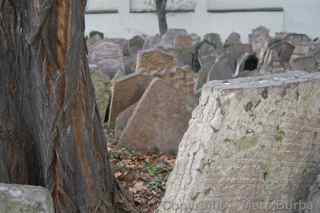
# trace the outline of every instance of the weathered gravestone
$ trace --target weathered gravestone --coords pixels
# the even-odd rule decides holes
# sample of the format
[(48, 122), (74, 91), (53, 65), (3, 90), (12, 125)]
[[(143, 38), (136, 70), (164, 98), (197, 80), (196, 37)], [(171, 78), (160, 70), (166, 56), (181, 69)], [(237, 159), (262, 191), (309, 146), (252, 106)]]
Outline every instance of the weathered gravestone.
[(289, 33), (287, 33), (284, 37), (283, 39), (291, 44), (295, 47), (291, 59), (293, 60), (296, 58), (305, 57), (309, 55), (312, 47), (312, 42), (310, 38), (305, 34)]
[(305, 34), (293, 33), (287, 33), (284, 38), (284, 39), (293, 44), (298, 43), (306, 43), (311, 42), (311, 40), (309, 36)]
[(309, 189), (308, 201), (306, 205), (308, 211), (306, 211), (304, 212), (311, 213), (319, 213), (320, 211), (320, 176), (318, 176), (312, 185)]
[(143, 49), (143, 48), (145, 41), (144, 37), (139, 35), (135, 36), (128, 41), (128, 49), (129, 55), (133, 55), (131, 56), (137, 55), (138, 51)]
[(200, 90), (202, 87), (207, 81), (208, 76), (209, 72), (213, 66), (215, 64), (218, 57), (221, 53), (221, 50), (216, 49), (214, 45), (210, 42), (209, 43), (206, 39), (200, 43), (196, 49), (195, 55), (198, 59), (200, 66), (201, 67), (198, 75), (198, 79), (196, 89)]
[(226, 40), (224, 46), (227, 47), (234, 45), (242, 44), (241, 43), (241, 37), (239, 33), (234, 32), (230, 34)]
[(257, 57), (258, 57), (259, 61), (263, 59), (264, 54), (268, 47), (268, 45), (271, 40), (271, 38), (269, 32), (270, 32), (266, 27), (262, 26), (260, 26), (252, 31), (252, 32), (249, 36), (249, 40), (252, 46), (253, 52), (255, 52)]
[(267, 213), (274, 212), (288, 213), (297, 212), (292, 209), (281, 208), (276, 204), (295, 204), (307, 199), (309, 188), (320, 171), (320, 136), (319, 132), (320, 80), (320, 73), (309, 74), (302, 72), (290, 72), (260, 77), (242, 78), (225, 81), (214, 81), (207, 84), (203, 89), (200, 103), (193, 113), (190, 125), (180, 144), (176, 165), (168, 180), (166, 192), (158, 213), (218, 213), (222, 212), (243, 213)]
[(132, 115), (137, 105), (137, 103), (134, 104), (130, 106), (119, 114), (116, 119), (115, 126), (115, 134), (116, 138), (118, 138), (120, 137), (122, 132), (125, 128), (127, 124), (128, 121)]
[(172, 53), (173, 54), (175, 55), (176, 59), (177, 66), (181, 67), (183, 66), (187, 66), (192, 67), (193, 65), (193, 48), (191, 47), (187, 48), (178, 48), (173, 50)]
[(52, 199), (50, 194), (48, 190), (44, 188), (36, 186), (15, 185), (5, 184), (0, 184), (0, 212), (3, 213), (54, 213), (54, 208)]
[(290, 64), (292, 69), (297, 70), (301, 70), (309, 72), (315, 72), (320, 71), (320, 50), (317, 50), (307, 56), (301, 57), (296, 58), (292, 59)]
[(128, 74), (134, 73), (135, 72), (137, 57), (138, 52), (144, 48), (145, 42), (146, 37), (142, 35), (137, 35), (130, 39), (127, 43), (127, 49), (128, 53), (125, 55), (124, 60), (125, 68), (125, 72), (119, 73), (119, 75), (117, 75), (118, 79)]
[(224, 50), (223, 54), (222, 54), (216, 59), (216, 63), (212, 66), (208, 75), (208, 81), (217, 80), (221, 80), (230, 79), (236, 76), (237, 63), (242, 57), (245, 53), (251, 54), (252, 52), (251, 46), (246, 44), (233, 44)]
[(151, 82), (152, 78), (151, 76), (145, 75), (139, 73), (135, 73), (113, 82), (112, 91), (111, 104), (110, 109), (110, 113), (108, 117), (110, 127), (113, 127), (117, 117), (120, 113), (135, 103), (140, 99), (148, 85)]
[(318, 64), (314, 58), (313, 56), (306, 56), (304, 57), (299, 57), (292, 60), (290, 64), (292, 69), (295, 70), (300, 70), (310, 72), (314, 72), (318, 71)]
[(187, 35), (180, 35), (175, 38), (175, 43), (174, 48), (192, 48), (193, 44), (193, 41), (191, 36)]
[(95, 90), (96, 101), (97, 103), (98, 109), (102, 118), (105, 118), (106, 114), (105, 116), (106, 111), (109, 101), (111, 94), (111, 82), (109, 78), (108, 80), (108, 77), (104, 75), (99, 71), (97, 71), (90, 73), (90, 74)]
[(105, 40), (109, 42), (114, 43), (119, 45), (122, 51), (123, 55), (124, 56), (128, 56), (129, 54), (129, 43), (128, 45), (129, 41), (127, 39), (119, 38), (106, 38)]
[(94, 45), (89, 48), (89, 53), (88, 57), (89, 65), (95, 69), (100, 71), (105, 75), (111, 78), (113, 78), (117, 72), (124, 72), (125, 70), (122, 50), (118, 44), (117, 44), (102, 40), (98, 42)]
[(229, 54), (223, 54), (217, 58), (217, 62), (213, 65), (208, 75), (208, 77), (207, 81), (218, 80), (223, 80), (232, 78), (236, 70), (236, 61), (231, 58)]
[[(194, 86), (195, 82), (194, 77), (192, 70), (188, 67), (179, 67), (175, 69), (177, 70), (173, 70), (154, 76), (153, 78), (159, 77), (161, 80), (177, 90), (182, 97), (184, 97), (185, 101), (183, 104), (185, 104), (185, 108), (191, 112), (197, 104), (197, 100), (195, 97)], [(137, 102), (120, 113), (117, 117), (115, 127), (116, 137), (120, 136), (122, 131), (126, 128), (128, 121), (132, 115), (135, 109), (139, 111), (138, 107), (145, 107), (141, 105), (137, 106)], [(168, 101), (165, 96), (162, 96), (164, 102)], [(155, 106), (151, 109), (160, 110), (156, 108), (160, 106)], [(128, 125), (136, 125), (135, 123)], [(152, 143), (155, 141), (151, 141), (148, 143)], [(130, 128), (132, 127), (127, 127)], [(156, 131), (158, 130), (153, 130)]]
[(149, 85), (146, 91), (137, 104), (120, 138), (120, 143), (125, 144), (135, 149), (153, 152), (157, 151), (162, 152), (176, 152), (181, 139), (188, 126), (188, 122), (191, 116), (192, 109), (188, 108), (188, 104), (185, 96), (165, 81), (160, 79), (156, 78)]
[(173, 56), (175, 55), (170, 54), (159, 49), (148, 49), (150, 50), (145, 50), (138, 52), (136, 71), (138, 73), (153, 75), (160, 73), (165, 72), (169, 70), (174, 70), (176, 67), (177, 62), (175, 57)]
[(100, 32), (96, 31), (94, 31), (90, 33), (88, 38), (87, 38), (86, 42), (89, 47), (95, 44), (95, 43), (104, 39), (104, 34)]
[(201, 42), (201, 38), (198, 34), (192, 33), (190, 35), (192, 39), (193, 43), (193, 46), (196, 45)]
[(175, 47), (175, 45), (176, 37), (180, 36), (184, 36), (188, 35), (187, 31), (184, 29), (168, 29), (168, 31), (163, 35), (159, 44), (159, 46), (166, 49), (170, 49)]
[(188, 96), (193, 97), (195, 93), (194, 91), (195, 81), (194, 77), (193, 72), (189, 67), (177, 67), (176, 70), (168, 72), (163, 75), (159, 75), (160, 78), (168, 83), (173, 87), (175, 88), (185, 96)]
[(214, 46), (215, 49), (222, 49), (223, 47), (222, 41), (220, 35), (216, 33), (208, 33), (204, 35), (203, 41), (207, 41), (209, 43), (213, 46)]
[(260, 72), (263, 73), (281, 72), (285, 71), (289, 69), (290, 60), (295, 48), (295, 46), (284, 40), (275, 40), (271, 42), (270, 42), (267, 49), (261, 62), (261, 68)]
[(159, 44), (161, 40), (161, 36), (160, 35), (157, 35), (153, 36), (147, 36), (145, 39), (144, 45), (143, 48), (144, 50), (154, 48), (156, 48)]

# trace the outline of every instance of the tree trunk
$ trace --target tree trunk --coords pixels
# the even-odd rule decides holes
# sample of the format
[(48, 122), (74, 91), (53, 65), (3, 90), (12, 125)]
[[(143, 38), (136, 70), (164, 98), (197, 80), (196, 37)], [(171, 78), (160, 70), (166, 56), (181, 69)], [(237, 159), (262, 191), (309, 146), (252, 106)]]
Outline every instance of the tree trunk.
[(158, 18), (159, 27), (159, 31), (161, 36), (165, 34), (167, 32), (168, 28), (166, 16), (166, 10), (167, 0), (156, 0), (156, 7)]
[(117, 212), (115, 202), (118, 198), (118, 189), (113, 177), (108, 161), (105, 138), (96, 105), (94, 91), (88, 70), (84, 37), (84, 20), (85, 0), (0, 0), (0, 94), (0, 182), (39, 185), (45, 186), (51, 191), (57, 213)]

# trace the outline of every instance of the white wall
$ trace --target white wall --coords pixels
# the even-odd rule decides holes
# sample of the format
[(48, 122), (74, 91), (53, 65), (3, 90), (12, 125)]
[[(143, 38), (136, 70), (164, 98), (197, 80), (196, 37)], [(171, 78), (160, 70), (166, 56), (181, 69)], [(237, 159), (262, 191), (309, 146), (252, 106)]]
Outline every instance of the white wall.
[[(254, 28), (260, 25), (270, 28), (272, 33), (283, 31), (305, 33), (313, 37), (320, 36), (320, 28), (317, 23), (320, 19), (320, 0), (208, 0), (197, 0), (196, 5), (195, 12), (191, 13), (168, 13), (168, 23), (170, 28), (186, 28), (188, 32), (203, 35), (209, 32), (219, 32), (224, 39), (233, 31), (239, 32), (242, 36), (242, 40), (246, 41), (249, 33)], [(156, 14), (152, 13), (129, 13), (130, 9), (130, 4), (129, 0), (104, 0), (107, 1), (114, 1), (111, 6), (118, 9), (119, 13), (113, 14), (86, 14), (86, 32), (88, 33), (93, 30), (98, 30), (104, 32), (107, 37), (120, 37), (129, 38), (137, 34), (156, 34), (158, 31), (158, 27)], [(206, 9), (242, 9), (244, 8), (261, 7), (283, 7), (285, 12), (258, 12), (236, 13), (209, 13)]]

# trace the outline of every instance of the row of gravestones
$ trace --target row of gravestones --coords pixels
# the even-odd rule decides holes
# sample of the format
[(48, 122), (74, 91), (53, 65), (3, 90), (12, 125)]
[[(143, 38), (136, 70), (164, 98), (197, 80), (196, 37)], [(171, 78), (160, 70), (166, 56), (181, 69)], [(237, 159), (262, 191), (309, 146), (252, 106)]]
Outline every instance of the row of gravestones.
[[(203, 39), (194, 34), (189, 34), (183, 29), (171, 29), (163, 36), (136, 36), (129, 40), (121, 39), (106, 39), (93, 43), (89, 43), (89, 63), (91, 67), (96, 68), (113, 80), (112, 93), (108, 110), (102, 109), (101, 113), (107, 111), (105, 117), (111, 127), (115, 129), (116, 134), (121, 143), (129, 144), (134, 148), (146, 151), (158, 150), (162, 152), (175, 152), (188, 124), (191, 113), (197, 102), (201, 89), (206, 82), (214, 80), (225, 80), (240, 77), (252, 76), (285, 71), (291, 69), (295, 70), (316, 71), (319, 67), (319, 45), (304, 34), (282, 33), (276, 34), (275, 38), (271, 37), (267, 28), (258, 26), (249, 36), (249, 44), (242, 44), (239, 33), (231, 33), (223, 44), (218, 34), (212, 33), (205, 35)], [(184, 101), (168, 103), (171, 95), (173, 100), (180, 100), (174, 97), (184, 96)], [(166, 85), (173, 90), (169, 93), (164, 93)], [(181, 113), (175, 113), (174, 103), (180, 106), (176, 108)], [(157, 89), (157, 84), (161, 84), (163, 89)], [(165, 133), (170, 129), (170, 134)]]
[[(194, 34), (189, 35), (185, 30), (171, 30), (161, 38), (159, 37), (136, 36), (128, 41), (124, 39), (107, 39), (102, 41), (88, 42), (90, 68), (101, 72), (100, 78), (109, 79), (114, 78), (109, 118), (109, 124), (114, 125), (121, 143), (146, 151), (175, 152), (187, 129), (191, 114), (197, 102), (197, 92), (194, 88), (201, 89), (206, 81), (229, 79), (242, 76), (261, 75), (277, 72), (283, 72), (291, 69), (312, 72), (320, 70), (320, 43), (302, 34), (278, 34), (272, 39), (267, 28), (259, 27), (250, 34), (250, 44), (242, 44), (239, 34), (233, 32), (223, 45), (218, 34), (207, 34), (202, 41), (200, 37)], [(217, 136), (216, 146), (229, 146), (227, 151), (211, 149), (204, 150), (200, 147), (191, 155), (183, 151), (193, 147), (194, 140), (206, 140), (208, 133), (217, 134), (223, 127), (221, 123), (226, 122), (216, 115), (210, 125), (210, 129), (206, 130), (205, 125), (211, 110), (238, 101), (242, 103), (245, 99), (233, 99), (227, 92), (219, 98), (230, 98), (231, 102), (226, 102), (216, 106), (208, 107), (213, 102), (203, 97), (199, 108), (195, 112), (195, 118), (185, 136), (182, 146), (182, 152), (168, 186), (168, 190), (160, 208), (159, 212), (173, 212), (172, 205), (181, 196), (188, 202), (178, 203), (180, 208), (173, 208), (175, 212), (183, 211), (185, 204), (200, 200), (203, 205), (206, 200), (201, 198), (201, 189), (208, 197), (212, 191), (220, 192), (220, 197), (230, 201), (225, 208), (230, 209), (236, 206), (235, 212), (239, 211), (240, 207), (246, 206), (233, 201), (227, 192), (231, 192), (250, 201), (250, 196), (246, 196), (245, 192), (255, 193), (266, 190), (273, 195), (284, 194), (286, 191), (275, 188), (276, 184), (287, 184), (282, 180), (291, 181), (297, 180), (281, 179), (286, 175), (300, 172), (300, 166), (292, 167), (290, 171), (282, 168), (280, 176), (273, 172), (280, 168), (275, 159), (267, 165), (261, 177), (266, 183), (272, 181), (273, 185), (268, 185), (260, 189), (258, 183), (252, 187), (240, 178), (256, 178), (260, 167), (256, 167), (252, 177), (249, 171), (245, 177), (241, 176), (241, 170), (254, 168), (248, 166), (248, 162), (241, 164), (246, 157), (229, 165), (232, 139), (224, 140), (220, 143)], [(52, 198), (49, 192), (41, 187), (0, 184), (0, 212), (13, 213), (23, 212), (38, 213), (54, 213)], [(276, 81), (294, 81), (306, 88), (292, 96), (286, 87), (279, 94), (277, 87), (268, 92), (262, 91), (263, 101), (276, 99), (278, 95), (291, 97), (286, 99), (281, 98), (278, 102), (297, 99), (296, 104), (304, 104), (299, 96), (305, 96), (305, 100), (316, 101), (315, 87), (312, 82), (320, 77), (305, 77), (294, 73), (273, 77), (277, 80), (261, 79), (256, 84), (252, 78), (252, 85), (275, 81), (275, 86), (279, 86)], [(314, 180), (306, 179), (305, 184), (310, 186), (306, 193), (306, 203), (307, 211), (313, 213), (319, 212), (320, 190), (319, 192), (320, 176)], [(253, 137), (252, 129), (246, 132), (247, 136), (240, 139), (239, 152), (250, 150), (252, 159), (258, 164), (264, 161), (265, 150), (254, 157), (256, 144), (266, 142)], [(220, 151), (220, 164), (224, 165), (222, 177), (219, 176), (219, 165), (216, 165), (214, 172), (210, 171), (220, 181), (215, 181), (211, 189), (211, 182), (202, 175), (210, 163), (202, 160), (212, 152), (215, 156)], [(285, 132), (278, 127), (275, 131), (275, 141), (284, 143), (287, 139), (299, 146), (306, 146), (310, 141), (306, 140), (303, 144), (299, 143), (300, 137), (296, 140), (287, 136), (292, 132)], [(301, 149), (299, 153), (293, 148), (282, 153), (278, 148), (273, 151), (283, 158), (299, 156), (306, 151), (314, 153), (315, 149)], [(217, 82), (207, 87), (219, 87), (236, 91), (233, 87), (237, 82)], [(250, 101), (243, 109), (252, 117), (260, 104), (259, 100), (254, 106)], [(181, 178), (185, 171), (193, 172), (188, 176), (197, 180), (196, 185)], [(244, 90), (248, 98), (256, 99), (254, 93), (249, 90)], [(216, 210), (202, 207), (201, 212), (211, 212)], [(232, 125), (238, 125), (231, 122), (225, 131), (232, 131)], [(297, 189), (299, 179), (288, 191)], [(234, 185), (232, 177), (236, 173), (238, 182)], [(311, 85), (312, 93), (308, 93), (308, 84)], [(203, 107), (208, 112), (199, 113)], [(203, 119), (203, 123), (195, 123), (199, 119)], [(314, 109), (314, 104), (305, 105)], [(199, 212), (196, 207), (190, 212)], [(299, 90), (299, 86), (293, 86), (293, 89)], [(256, 194), (263, 200), (262, 194)], [(188, 190), (181, 190), (185, 185)], [(307, 82), (302, 78), (310, 78)], [(249, 210), (243, 208), (242, 213)], [(307, 174), (304, 167), (303, 175)], [(275, 110), (269, 116), (274, 116)], [(258, 126), (251, 125), (258, 130)], [(240, 188), (241, 184), (247, 188)], [(301, 134), (310, 134), (302, 131)], [(313, 133), (313, 138), (318, 136)], [(231, 137), (232, 133), (225, 136)], [(299, 113), (305, 113), (302, 109)], [(292, 119), (291, 115), (286, 119)], [(176, 191), (180, 191), (179, 197)], [(231, 169), (227, 170), (228, 165)], [(186, 199), (190, 196), (191, 200)]]

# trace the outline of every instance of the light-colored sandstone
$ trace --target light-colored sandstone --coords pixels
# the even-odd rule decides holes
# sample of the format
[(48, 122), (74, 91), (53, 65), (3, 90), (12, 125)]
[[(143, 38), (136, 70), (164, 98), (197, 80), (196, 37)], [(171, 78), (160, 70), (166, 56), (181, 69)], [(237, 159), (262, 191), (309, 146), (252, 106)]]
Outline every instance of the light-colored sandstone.
[(309, 189), (319, 172), (320, 154), (320, 122), (319, 118), (320, 94), (320, 73), (289, 72), (281, 74), (250, 78), (240, 78), (227, 81), (214, 81), (207, 84), (203, 89), (200, 102), (193, 114), (190, 125), (179, 146), (179, 151), (176, 165), (169, 178), (166, 192), (158, 212), (163, 213), (219, 213), (223, 212), (242, 213), (291, 213), (296, 211), (275, 206), (279, 203), (294, 204), (300, 201), (306, 201)]
[(0, 184), (0, 212), (3, 213), (54, 213), (53, 202), (49, 191), (44, 188), (35, 186), (31, 186), (4, 184)]

